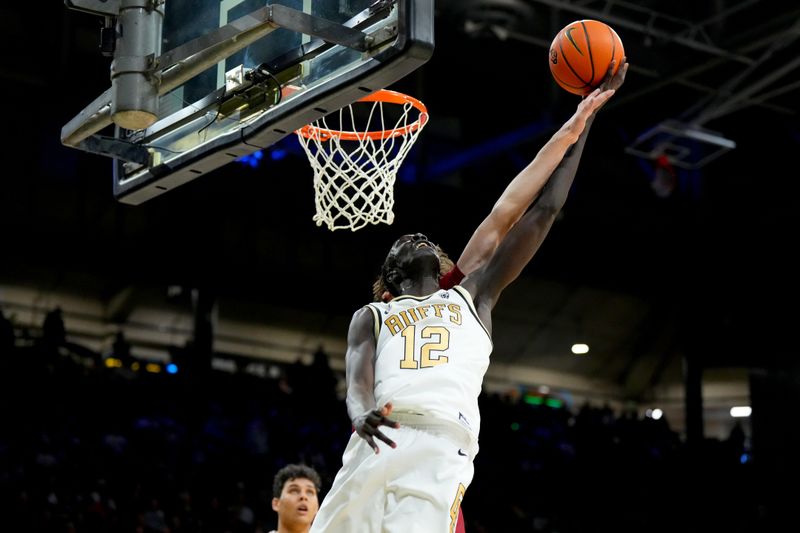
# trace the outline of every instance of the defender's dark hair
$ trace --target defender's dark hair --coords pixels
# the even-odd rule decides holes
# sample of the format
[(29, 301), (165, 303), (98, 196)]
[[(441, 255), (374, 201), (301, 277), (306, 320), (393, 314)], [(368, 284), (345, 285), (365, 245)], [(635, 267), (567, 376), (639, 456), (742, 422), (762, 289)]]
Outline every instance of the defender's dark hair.
[(318, 493), (321, 488), (321, 479), (318, 473), (311, 467), (301, 464), (289, 464), (280, 469), (274, 476), (273, 485), (273, 498), (280, 498), (284, 486), (287, 481), (298, 479), (307, 479), (313, 483)]

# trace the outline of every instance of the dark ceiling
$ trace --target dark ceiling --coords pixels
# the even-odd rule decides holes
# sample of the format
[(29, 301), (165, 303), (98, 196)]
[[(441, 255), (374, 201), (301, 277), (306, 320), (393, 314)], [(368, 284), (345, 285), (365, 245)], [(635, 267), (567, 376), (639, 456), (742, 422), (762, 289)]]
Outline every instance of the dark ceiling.
[[(572, 112), (579, 100), (554, 85), (547, 66), (547, 45), (558, 29), (576, 18), (600, 18), (617, 28), (632, 66), (625, 85), (596, 120), (577, 179), (561, 218), (521, 279), (497, 307), (497, 336), (509, 339), (494, 352), (503, 361), (575, 371), (623, 384), (639, 395), (680, 353), (694, 353), (709, 365), (783, 366), (793, 349), (784, 347), (797, 323), (797, 235), (800, 206), (796, 158), (800, 148), (800, 7), (796, 1), (691, 1), (655, 0), (636, 3), (551, 0), (438, 1), (435, 51), (429, 63), (394, 87), (420, 97), (433, 116), (410, 160), (417, 173), (397, 183), (395, 225), (332, 233), (314, 225), (311, 171), (300, 152), (254, 169), (235, 163), (140, 206), (125, 206), (112, 199), (111, 160), (61, 146), (60, 128), (108, 86), (109, 60), (98, 53), (99, 18), (69, 10), (57, 2), (0, 6), (4, 57), (0, 78), (5, 103), (4, 181), (0, 212), (6, 233), (0, 281), (30, 281), (47, 290), (78, 286), (108, 299), (125, 286), (162, 287), (172, 284), (206, 287), (226, 301), (251, 301), (347, 316), (369, 299), (369, 288), (390, 243), (402, 232), (423, 231), (455, 256), (507, 183)], [(737, 145), (698, 169), (678, 168), (673, 188), (656, 188), (654, 161), (629, 153), (642, 147), (636, 139), (669, 120), (712, 131)], [(596, 361), (578, 370), (561, 351), (573, 325), (601, 338)], [(433, 173), (434, 164), (456, 154), (471, 156), (469, 163), (444, 174)], [(500, 151), (476, 150), (513, 132), (520, 135)], [(652, 360), (640, 384), (629, 383), (638, 360)], [(703, 155), (711, 146), (695, 141), (690, 149)]]

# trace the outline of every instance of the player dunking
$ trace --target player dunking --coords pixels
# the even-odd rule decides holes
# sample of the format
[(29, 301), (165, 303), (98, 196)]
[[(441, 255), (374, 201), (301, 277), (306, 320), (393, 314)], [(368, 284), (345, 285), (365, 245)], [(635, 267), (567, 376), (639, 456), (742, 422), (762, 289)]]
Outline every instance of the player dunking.
[[(404, 235), (394, 243), (383, 265), (380, 283), (375, 288), (376, 297), (388, 290), (392, 300), (369, 304), (356, 312), (350, 324), (346, 362), (348, 411), (355, 429), (343, 456), (343, 464), (312, 526), (311, 532), (452, 533), (463, 496), (473, 477), (473, 459), (477, 453), (480, 422), (478, 400), (491, 349), (491, 312), (505, 287), (515, 279), (537, 251), (566, 200), (590, 126), (597, 111), (623, 83), (628, 66), (624, 61), (616, 76), (607, 76), (604, 85), (581, 101), (575, 114), (559, 129), (527, 168), (511, 183), (490, 214), (473, 235), (449, 280), (441, 275), (451, 269), (443, 264), (441, 251), (422, 234)], [(458, 286), (459, 272), (467, 275)]]

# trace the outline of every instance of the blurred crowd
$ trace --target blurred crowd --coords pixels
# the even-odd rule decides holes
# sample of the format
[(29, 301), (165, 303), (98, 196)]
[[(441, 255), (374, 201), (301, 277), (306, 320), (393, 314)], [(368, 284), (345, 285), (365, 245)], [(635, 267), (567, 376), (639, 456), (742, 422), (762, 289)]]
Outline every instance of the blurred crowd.
[[(0, 324), (0, 375), (4, 415), (0, 440), (0, 498), (5, 507), (0, 530), (12, 532), (266, 533), (275, 527), (276, 517), (270, 505), (272, 477), (283, 465), (300, 462), (313, 466), (323, 478), (322, 499), (338, 468), (351, 429), (342, 395), (342, 376), (331, 370), (324, 351), (317, 351), (311, 364), (275, 365), (280, 370), (264, 377), (219, 371), (160, 373), (130, 370), (135, 360), (119, 337), (114, 349), (124, 360), (123, 367), (106, 367), (102, 355), (69, 343), (56, 312), (34, 343), (16, 343), (13, 329)], [(758, 474), (748, 456), (743, 432), (736, 427), (727, 440), (707, 439), (699, 446), (688, 447), (665, 419), (639, 417), (635, 411), (616, 413), (606, 406), (575, 406), (526, 401), (522, 394), (481, 396), (482, 426), (475, 478), (462, 503), (467, 533), (639, 531), (759, 531), (769, 525), (761, 510)]]

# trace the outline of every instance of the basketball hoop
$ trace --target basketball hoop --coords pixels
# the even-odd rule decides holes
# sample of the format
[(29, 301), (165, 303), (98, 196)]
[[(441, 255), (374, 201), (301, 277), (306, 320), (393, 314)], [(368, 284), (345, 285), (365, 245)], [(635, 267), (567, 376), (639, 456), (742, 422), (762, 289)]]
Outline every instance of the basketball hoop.
[(392, 223), (395, 217), (392, 210), (394, 202), (393, 191), (395, 179), (400, 166), (429, 118), (425, 105), (417, 99), (398, 92), (382, 89), (295, 131), (314, 171), (314, 181), (316, 212), (313, 219), (319, 227), (325, 223), (330, 231), (349, 228), (354, 232), (368, 224)]

